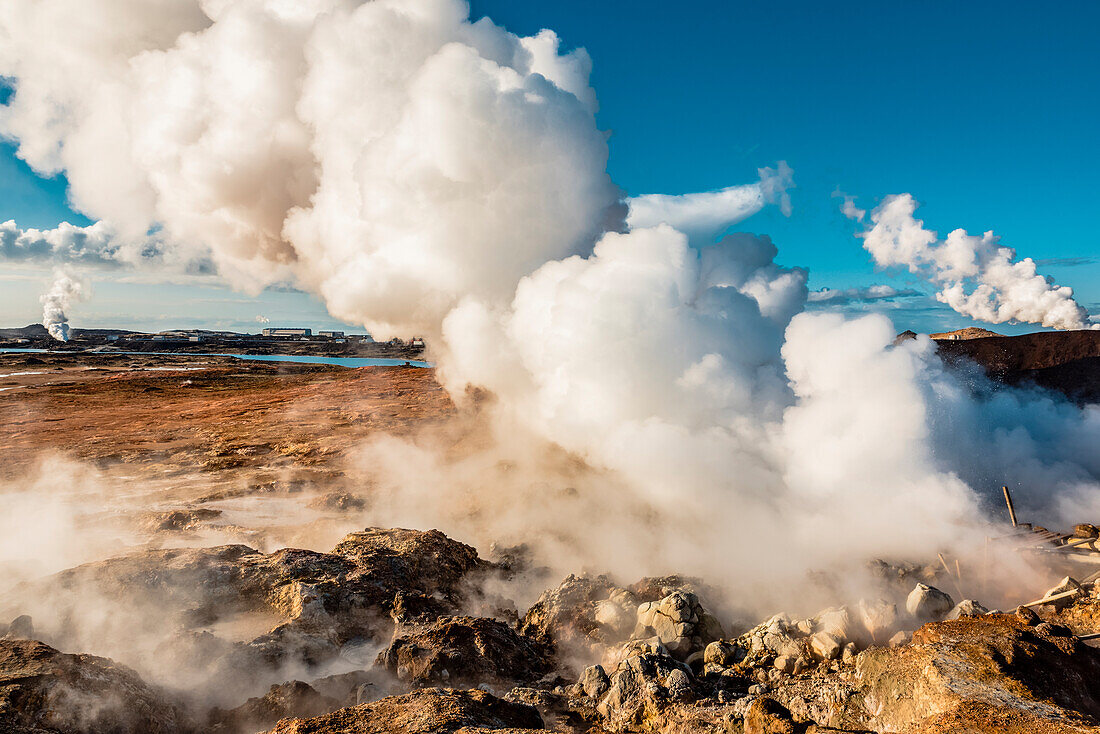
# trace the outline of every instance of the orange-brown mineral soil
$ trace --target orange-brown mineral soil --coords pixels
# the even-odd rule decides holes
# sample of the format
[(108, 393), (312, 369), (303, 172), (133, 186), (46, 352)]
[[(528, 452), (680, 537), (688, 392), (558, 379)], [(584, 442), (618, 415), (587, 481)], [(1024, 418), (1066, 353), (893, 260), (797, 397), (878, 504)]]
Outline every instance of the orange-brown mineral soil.
[(406, 435), (452, 414), (453, 406), (431, 369), (412, 367), (370, 367), (353, 369), (321, 365), (253, 362), (221, 357), (58, 354), (0, 354), (0, 471), (9, 477), (22, 472), (42, 451), (59, 452), (106, 469), (120, 464), (212, 473), (233, 469), (286, 467), (316, 469), (334, 465), (351, 448), (377, 432)]
[[(262, 362), (207, 356), (0, 353), (0, 497), (4, 502), (59, 503), (74, 517), (75, 529), (116, 533), (125, 547), (240, 542), (263, 548), (291, 545), (323, 546), (353, 527), (371, 500), (371, 473), (351, 459), (372, 438), (388, 435), (410, 437), (447, 421), (456, 410), (431, 369), (407, 366), (351, 368), (322, 365)], [(70, 561), (94, 559), (90, 549)]]

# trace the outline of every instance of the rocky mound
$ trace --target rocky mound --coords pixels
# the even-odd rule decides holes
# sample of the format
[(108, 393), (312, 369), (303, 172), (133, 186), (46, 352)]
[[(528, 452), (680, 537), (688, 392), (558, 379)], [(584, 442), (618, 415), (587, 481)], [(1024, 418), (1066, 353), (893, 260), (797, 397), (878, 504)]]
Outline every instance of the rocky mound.
[(321, 694), (311, 686), (301, 681), (292, 681), (281, 685), (273, 685), (266, 695), (250, 699), (240, 706), (230, 711), (214, 710), (210, 717), (209, 731), (232, 733), (245, 731), (254, 732), (273, 725), (282, 719), (296, 717), (315, 717), (340, 708), (340, 702)]
[(508, 686), (532, 682), (549, 671), (549, 655), (533, 642), (499, 620), (471, 617), (456, 617), (439, 620), (427, 627), (397, 638), (378, 656), (378, 663), (400, 680), (416, 685), (472, 685), (487, 684)]
[(521, 731), (540, 730), (544, 728), (542, 719), (533, 707), (503, 700), (481, 690), (460, 690), (429, 688), (403, 695), (384, 698), (375, 702), (345, 709), (311, 719), (294, 719), (281, 722), (267, 734), (448, 734), (461, 730), (469, 734), (484, 731)]
[[(41, 607), (34, 610), (48, 641), (74, 648), (100, 636), (114, 638), (142, 633), (166, 638), (157, 653), (175, 658), (196, 669), (220, 704), (242, 681), (261, 680), (287, 667), (312, 671), (336, 660), (356, 659), (356, 651), (389, 641), (397, 626), (429, 625), (440, 617), (454, 615), (479, 592), (479, 585), (495, 566), (479, 558), (475, 550), (440, 533), (395, 529), (369, 529), (346, 536), (330, 554), (289, 548), (268, 555), (242, 545), (147, 551), (80, 566), (60, 573), (19, 592), (20, 597), (39, 599)], [(87, 614), (89, 608), (113, 600), (127, 600), (123, 613), (101, 617)], [(241, 640), (210, 632), (222, 628), (242, 629), (241, 619), (263, 626)], [(375, 651), (359, 663), (369, 668)]]
[(146, 685), (134, 672), (107, 659), (86, 655), (64, 654), (38, 641), (3, 639), (0, 643), (0, 732), (7, 734), (44, 734), (48, 732), (63, 734), (179, 734), (195, 730), (180, 709), (167, 701), (163, 695)]
[(979, 327), (968, 327), (948, 332), (935, 333), (928, 335), (935, 340), (962, 340), (1001, 336), (995, 332)]
[(1079, 402), (1100, 402), (1100, 331), (1060, 331), (1056, 332), (1041, 332), (1017, 336), (992, 336), (983, 338), (936, 340), (938, 351), (949, 364), (964, 360), (979, 364), (992, 379), (1013, 385), (1031, 383), (1041, 387), (1057, 391)]
[(863, 726), (876, 731), (950, 732), (967, 728), (974, 731), (1069, 732), (1093, 727), (1100, 716), (1096, 684), (1100, 677), (1100, 652), (1084, 644), (1064, 627), (1047, 624), (1032, 625), (1017, 616), (1001, 614), (928, 624), (915, 632), (911, 644), (900, 648), (874, 648), (861, 653), (856, 663), (856, 678), (869, 715)]

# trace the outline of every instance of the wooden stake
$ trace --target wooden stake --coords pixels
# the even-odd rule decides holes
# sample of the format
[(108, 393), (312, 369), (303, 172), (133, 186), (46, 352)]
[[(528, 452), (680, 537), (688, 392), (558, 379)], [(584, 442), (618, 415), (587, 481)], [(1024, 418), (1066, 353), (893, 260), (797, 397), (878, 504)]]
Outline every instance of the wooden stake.
[(949, 578), (952, 580), (955, 589), (959, 596), (959, 601), (962, 601), (965, 596), (962, 591), (960, 586), (954, 575), (947, 564), (941, 552), (938, 557)]
[(1002, 488), (1013, 527), (1018, 527), (1018, 525), (1013, 503), (1011, 497), (1009, 490), (1007, 486), (1003, 486)]

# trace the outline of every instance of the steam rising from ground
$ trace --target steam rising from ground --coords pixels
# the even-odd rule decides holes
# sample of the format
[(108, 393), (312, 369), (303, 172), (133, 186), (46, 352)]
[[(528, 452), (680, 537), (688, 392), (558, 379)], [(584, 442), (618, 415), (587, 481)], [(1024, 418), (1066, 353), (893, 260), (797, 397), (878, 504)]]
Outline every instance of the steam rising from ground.
[[(853, 320), (805, 312), (807, 272), (778, 264), (769, 237), (724, 231), (771, 202), (788, 212), (792, 172), (782, 163), (746, 185), (690, 196), (623, 197), (606, 173), (607, 137), (597, 126), (586, 52), (562, 52), (552, 31), (520, 38), (485, 20), (473, 23), (459, 0), (159, 1), (14, 0), (0, 10), (0, 74), (14, 78), (15, 91), (0, 126), (36, 170), (68, 173), (74, 203), (127, 238), (152, 230), (175, 247), (199, 246), (241, 288), (289, 278), (322, 296), (335, 317), (363, 323), (377, 337), (420, 332), (430, 339), (441, 379), (459, 403), (480, 406), (482, 432), (460, 450), (442, 451), (447, 442), (381, 440), (363, 450), (384, 494), (372, 521), (438, 527), (477, 543), (529, 540), (564, 570), (584, 566), (631, 575), (672, 571), (705, 574), (715, 583), (769, 585), (779, 597), (810, 567), (847, 567), (874, 555), (922, 555), (949, 543), (979, 517), (979, 491), (1017, 475), (1052, 493), (1025, 498), (1037, 512), (1057, 507), (1054, 497), (1093, 504), (1100, 468), (1083, 447), (1100, 436), (1096, 414), (1038, 399), (977, 394), (944, 371), (927, 338), (892, 347), (894, 326), (880, 315)], [(882, 264), (906, 264), (945, 284), (939, 297), (962, 313), (1080, 328), (1086, 316), (1067, 289), (1055, 289), (993, 240), (954, 233), (941, 244), (914, 219), (912, 199), (895, 196), (874, 212), (865, 245)]]
[(59, 270), (55, 272), (55, 280), (47, 293), (40, 297), (43, 308), (43, 323), (51, 337), (65, 343), (69, 338), (69, 330), (68, 317), (66, 313), (72, 303), (82, 299), (86, 296), (84, 285), (70, 274)]
[[(1016, 251), (1001, 245), (991, 231), (977, 237), (957, 228), (942, 241), (913, 216), (918, 205), (910, 194), (889, 196), (869, 214), (873, 226), (862, 234), (865, 248), (882, 267), (903, 266), (942, 287), (936, 298), (959, 313), (983, 321), (998, 323), (1013, 321), (1035, 323), (1059, 329), (1100, 328), (1100, 324), (1090, 326), (1088, 312), (1074, 300), (1072, 288), (1056, 285), (1036, 272), (1036, 263), (1030, 258), (1016, 260)], [(864, 213), (845, 198), (844, 214), (861, 220)]]

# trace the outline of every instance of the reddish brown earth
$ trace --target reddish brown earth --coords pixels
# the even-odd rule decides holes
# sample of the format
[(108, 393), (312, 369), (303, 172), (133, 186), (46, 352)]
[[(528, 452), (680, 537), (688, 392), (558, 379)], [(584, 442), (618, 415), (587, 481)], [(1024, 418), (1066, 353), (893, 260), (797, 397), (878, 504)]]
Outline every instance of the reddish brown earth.
[[(369, 500), (371, 481), (354, 461), (360, 448), (372, 438), (384, 435), (410, 436), (449, 419), (455, 408), (430, 368), (372, 367), (354, 369), (322, 365), (247, 361), (228, 357), (70, 353), (52, 354), (0, 353), (0, 502), (9, 490), (66, 495), (65, 504), (79, 509), (73, 523), (105, 544), (100, 548), (77, 542), (63, 561), (76, 564), (145, 545), (244, 543), (267, 550), (285, 546), (325, 548), (355, 527)], [(0, 582), (10, 570), (0, 558)]]
[(373, 367), (353, 369), (305, 364), (250, 362), (228, 358), (155, 356), (2, 354), (0, 358), (0, 471), (16, 475), (42, 450), (59, 451), (103, 467), (120, 463), (169, 465), (181, 471), (215, 472), (254, 467), (318, 468), (328, 465), (370, 434), (381, 431), (403, 435), (451, 414), (453, 406), (430, 369), (410, 367)]

